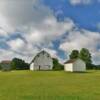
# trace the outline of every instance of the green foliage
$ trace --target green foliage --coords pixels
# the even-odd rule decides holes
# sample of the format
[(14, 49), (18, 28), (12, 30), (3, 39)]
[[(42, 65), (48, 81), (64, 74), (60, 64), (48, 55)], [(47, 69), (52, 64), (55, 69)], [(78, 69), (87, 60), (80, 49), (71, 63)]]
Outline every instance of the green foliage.
[(94, 65), (93, 66), (92, 62), (91, 58), (92, 60), (91, 54), (88, 49), (84, 48), (83, 47), (80, 51), (79, 58), (83, 60), (86, 64), (86, 68), (89, 69), (93, 69)]
[(83, 62), (84, 60), (86, 64), (91, 64), (92, 62), (91, 58), (92, 60), (91, 54), (88, 49), (84, 48), (83, 47), (80, 51), (79, 58), (83, 60)]
[(57, 58), (53, 58), (53, 70), (63, 70), (64, 68), (65, 67), (61, 64), (59, 62)]
[(96, 67), (96, 65), (90, 63), (86, 63), (86, 68), (89, 69), (95, 69)]
[(1, 64), (0, 62), (0, 71), (2, 69)]
[(95, 65), (94, 64), (93, 69), (98, 70), (100, 70), (100, 65)]
[(70, 59), (77, 59), (79, 56), (79, 51), (77, 50), (73, 50), (70, 55), (69, 54)]
[(91, 54), (88, 49), (84, 48), (83, 47), (80, 51), (80, 52), (77, 50), (73, 50), (70, 55), (69, 54), (70, 59), (75, 59), (79, 58), (83, 60), (86, 64), (87, 69), (91, 69), (95, 68), (93, 64), (92, 65), (92, 61), (91, 58), (92, 60)]
[(11, 65), (12, 69), (21, 70), (29, 69), (29, 64), (27, 63), (25, 63), (25, 61), (21, 59), (17, 58), (14, 58), (11, 63)]

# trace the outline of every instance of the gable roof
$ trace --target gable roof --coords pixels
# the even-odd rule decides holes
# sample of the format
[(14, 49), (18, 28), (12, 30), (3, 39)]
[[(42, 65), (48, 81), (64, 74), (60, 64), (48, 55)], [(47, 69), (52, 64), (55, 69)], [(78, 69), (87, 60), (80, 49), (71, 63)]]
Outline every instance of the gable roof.
[(78, 59), (71, 59), (67, 61), (63, 64), (73, 63)]
[(80, 60), (84, 62), (85, 63), (82, 59), (78, 58), (76, 59), (71, 59), (65, 62), (64, 64), (73, 63), (77, 61), (78, 60)]
[(42, 52), (37, 53), (33, 60), (32, 60), (30, 64), (33, 62), (34, 62), (34, 61), (38, 55), (42, 54), (40, 53), (45, 53), (49, 55), (50, 57), (50, 54), (44, 50), (40, 51)]

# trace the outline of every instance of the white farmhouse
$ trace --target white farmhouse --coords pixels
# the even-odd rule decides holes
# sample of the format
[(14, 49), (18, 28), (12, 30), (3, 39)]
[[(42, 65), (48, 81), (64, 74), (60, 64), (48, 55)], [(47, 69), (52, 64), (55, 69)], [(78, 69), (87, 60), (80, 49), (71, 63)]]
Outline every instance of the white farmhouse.
[(4, 71), (10, 71), (11, 69), (11, 61), (5, 60), (1, 62), (1, 70)]
[(53, 66), (53, 61), (50, 55), (51, 54), (49, 54), (45, 51), (44, 50), (40, 52), (35, 56), (30, 65), (30, 70), (52, 70)]
[(84, 61), (80, 59), (71, 59), (73, 60), (68, 60), (68, 61), (64, 63), (64, 69), (65, 71), (76, 72), (82, 72), (86, 71), (86, 65)]

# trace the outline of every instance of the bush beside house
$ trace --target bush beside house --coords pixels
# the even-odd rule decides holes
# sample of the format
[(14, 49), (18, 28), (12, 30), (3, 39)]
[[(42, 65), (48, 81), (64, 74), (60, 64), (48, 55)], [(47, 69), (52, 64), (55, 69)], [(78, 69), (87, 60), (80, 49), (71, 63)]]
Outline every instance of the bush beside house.
[(29, 64), (27, 63), (23, 60), (18, 58), (14, 58), (11, 63), (11, 66), (13, 70), (25, 70), (29, 69)]
[(1, 69), (1, 62), (0, 64), (0, 71)]
[(53, 58), (53, 70), (63, 70), (64, 69), (64, 65), (60, 64), (57, 58)]

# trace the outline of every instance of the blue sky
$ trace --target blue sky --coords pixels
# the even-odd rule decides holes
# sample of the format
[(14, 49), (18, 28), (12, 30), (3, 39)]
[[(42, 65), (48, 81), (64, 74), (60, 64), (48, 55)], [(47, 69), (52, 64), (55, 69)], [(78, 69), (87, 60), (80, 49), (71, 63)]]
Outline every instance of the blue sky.
[(92, 54), (93, 59), (93, 63), (100, 64), (100, 34), (100, 0), (19, 0), (21, 1), (15, 0), (0, 0), (0, 51), (1, 53), (0, 60), (10, 60), (15, 57), (18, 57), (23, 59), (28, 62), (30, 62), (36, 54), (38, 52), (44, 49), (50, 53), (52, 57), (56, 57), (62, 62), (69, 58), (68, 57), (69, 53), (74, 49), (78, 49), (79, 50), (84, 47), (89, 49)]
[[(92, 1), (94, 0), (91, 0), (91, 3), (89, 4), (82, 4), (82, 3), (75, 5), (74, 6), (70, 4), (70, 0), (44, 0), (45, 5), (47, 5), (54, 11), (55, 15), (57, 14), (57, 18), (64, 18), (68, 17), (72, 19), (78, 26), (78, 27), (87, 29), (92, 31), (96, 31), (100, 32), (100, 30), (97, 26), (98, 22), (100, 22), (100, 16), (99, 18), (100, 14), (100, 3), (96, 0)], [(56, 13), (58, 12), (58, 14)]]

